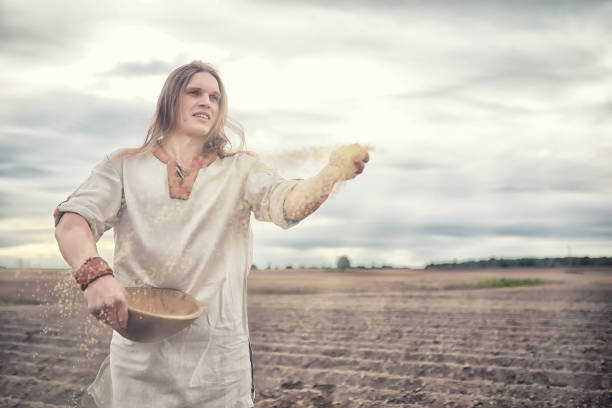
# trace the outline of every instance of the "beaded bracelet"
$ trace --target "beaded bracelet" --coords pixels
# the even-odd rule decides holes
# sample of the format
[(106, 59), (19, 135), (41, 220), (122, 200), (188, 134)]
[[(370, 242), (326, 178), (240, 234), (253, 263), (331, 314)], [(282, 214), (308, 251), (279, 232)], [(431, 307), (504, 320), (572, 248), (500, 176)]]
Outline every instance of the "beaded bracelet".
[(95, 280), (103, 276), (109, 275), (114, 276), (113, 272), (106, 261), (100, 257), (92, 257), (87, 259), (83, 265), (76, 271), (74, 275), (77, 282), (83, 291)]

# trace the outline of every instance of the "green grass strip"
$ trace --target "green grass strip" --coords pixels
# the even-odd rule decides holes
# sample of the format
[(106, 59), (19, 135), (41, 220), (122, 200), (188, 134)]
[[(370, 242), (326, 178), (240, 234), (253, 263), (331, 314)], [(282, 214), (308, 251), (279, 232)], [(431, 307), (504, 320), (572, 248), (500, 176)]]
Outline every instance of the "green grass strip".
[(478, 282), (475, 287), (482, 288), (499, 288), (510, 287), (531, 286), (545, 283), (539, 279), (507, 279), (503, 278), (501, 279), (489, 280)]

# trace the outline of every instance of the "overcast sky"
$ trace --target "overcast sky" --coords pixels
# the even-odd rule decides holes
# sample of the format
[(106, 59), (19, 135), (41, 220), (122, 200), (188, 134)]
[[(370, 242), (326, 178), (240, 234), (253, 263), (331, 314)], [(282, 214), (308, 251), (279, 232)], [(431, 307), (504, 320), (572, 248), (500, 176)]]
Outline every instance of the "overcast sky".
[[(529, 256), (612, 255), (612, 4), (608, 1), (315, 1), (47, 1), (0, 1), (0, 265), (65, 266), (54, 241), (51, 211), (87, 177), (93, 165), (114, 149), (141, 145), (163, 82), (171, 69), (197, 58), (218, 67), (229, 92), (230, 116), (244, 126), (248, 149), (256, 152), (288, 178), (313, 176), (334, 146), (356, 142), (372, 145), (371, 160), (362, 176), (341, 186), (316, 213), (288, 231), (254, 221), (254, 261), (259, 267), (333, 265), (339, 255), (348, 255), (353, 264), (419, 267), (433, 261)], [(112, 233), (108, 232), (99, 243), (104, 257), (111, 258)]]

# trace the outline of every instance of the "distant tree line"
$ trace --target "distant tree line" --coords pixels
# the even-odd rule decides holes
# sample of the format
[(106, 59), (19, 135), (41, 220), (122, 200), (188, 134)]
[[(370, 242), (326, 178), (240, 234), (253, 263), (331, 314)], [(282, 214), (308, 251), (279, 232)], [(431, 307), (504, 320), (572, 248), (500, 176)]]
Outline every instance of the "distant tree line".
[(612, 257), (586, 257), (570, 257), (548, 258), (519, 258), (515, 259), (493, 258), (486, 260), (470, 260), (459, 262), (431, 263), (426, 266), (426, 269), (468, 269), (491, 268), (537, 268), (590, 266), (597, 267), (605, 267), (612, 266)]
[[(346, 271), (347, 270), (363, 269), (368, 270), (390, 269), (394, 269), (394, 266), (387, 264), (383, 264), (379, 266), (375, 265), (369, 266), (371, 267), (360, 265), (352, 265), (350, 260), (347, 255), (342, 255), (337, 258), (336, 263), (336, 267), (316, 266), (313, 265), (309, 266), (299, 265), (296, 269), (324, 269), (329, 271), (336, 270)], [(290, 270), (288, 269), (293, 269), (296, 267), (293, 265), (286, 265), (284, 268), (277, 265), (273, 265), (269, 263), (265, 269), (272, 269), (276, 270), (283, 269)], [(257, 265), (253, 264), (251, 266), (251, 270), (256, 270), (258, 269)], [(404, 268), (398, 268), (401, 269), (406, 269)]]

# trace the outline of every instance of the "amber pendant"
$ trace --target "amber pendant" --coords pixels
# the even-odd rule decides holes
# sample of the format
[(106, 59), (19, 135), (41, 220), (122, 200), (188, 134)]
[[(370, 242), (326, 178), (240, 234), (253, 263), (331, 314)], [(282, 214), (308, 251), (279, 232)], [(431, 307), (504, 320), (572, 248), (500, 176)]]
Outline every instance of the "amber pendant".
[(169, 188), (169, 193), (171, 198), (181, 199), (185, 200), (188, 199), (192, 190), (198, 171), (201, 167), (201, 159), (197, 158), (193, 160), (191, 170), (189, 173), (185, 174), (184, 170), (178, 165), (174, 159), (169, 158), (167, 165)]
[(201, 168), (209, 165), (216, 160), (217, 156), (215, 152), (208, 153), (206, 156), (194, 158), (191, 164), (191, 170), (187, 171), (179, 166), (174, 158), (169, 155), (158, 141), (158, 145), (153, 149), (153, 153), (156, 158), (167, 165), (167, 172), (170, 198), (187, 200), (189, 197), (196, 179)]

